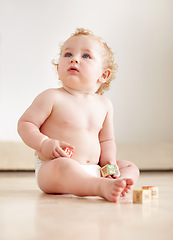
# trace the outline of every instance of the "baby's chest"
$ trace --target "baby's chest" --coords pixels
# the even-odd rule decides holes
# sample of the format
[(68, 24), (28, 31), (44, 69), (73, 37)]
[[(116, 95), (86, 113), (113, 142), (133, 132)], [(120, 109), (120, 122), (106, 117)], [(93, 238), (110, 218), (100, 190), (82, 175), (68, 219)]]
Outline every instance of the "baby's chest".
[(62, 127), (69, 128), (82, 129), (91, 130), (97, 130), (99, 131), (102, 127), (106, 114), (105, 109), (98, 105), (97, 108), (93, 105), (85, 106), (80, 105), (76, 105), (71, 103), (72, 104), (65, 104), (61, 106), (55, 108), (53, 114), (57, 124)]

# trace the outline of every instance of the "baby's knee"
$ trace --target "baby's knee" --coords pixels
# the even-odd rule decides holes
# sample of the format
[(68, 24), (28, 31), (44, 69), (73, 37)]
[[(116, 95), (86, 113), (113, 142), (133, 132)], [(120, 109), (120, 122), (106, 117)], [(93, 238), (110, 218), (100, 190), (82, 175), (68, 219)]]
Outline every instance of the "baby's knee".
[(139, 168), (132, 162), (125, 160), (119, 160), (121, 161), (117, 161), (117, 163), (120, 169), (126, 168), (130, 168), (133, 169), (133, 170), (138, 178), (140, 174)]
[(140, 174), (139, 167), (138, 169), (137, 164), (136, 166), (133, 162), (127, 161), (129, 163), (127, 163), (129, 167), (130, 167), (135, 171), (137, 176), (141, 175)]
[(135, 166), (135, 164), (131, 162), (130, 164), (131, 166), (134, 170), (136, 174), (137, 178), (138, 178), (140, 174), (140, 170), (139, 169), (137, 166), (136, 164)]
[(53, 161), (52, 166), (52, 170), (53, 174), (58, 174), (59, 176), (63, 175), (62, 176), (67, 172), (68, 172), (69, 167), (70, 169), (70, 163), (71, 159), (63, 157), (64, 158), (58, 158), (51, 161)]
[(55, 172), (59, 171), (57, 172), (61, 171), (61, 172), (65, 170), (68, 166), (68, 164), (67, 160), (68, 160), (70, 159), (62, 158), (57, 158), (53, 160), (52, 161), (52, 170), (57, 171)]

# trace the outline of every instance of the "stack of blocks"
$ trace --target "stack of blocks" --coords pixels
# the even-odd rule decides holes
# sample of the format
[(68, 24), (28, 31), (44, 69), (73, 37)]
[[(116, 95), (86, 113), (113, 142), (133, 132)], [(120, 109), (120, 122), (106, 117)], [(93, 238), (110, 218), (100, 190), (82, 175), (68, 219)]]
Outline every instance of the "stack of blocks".
[(152, 198), (153, 199), (158, 199), (158, 195), (159, 191), (158, 187), (154, 186), (143, 186), (142, 189), (134, 190), (133, 191), (133, 203), (143, 203), (150, 202)]
[(102, 177), (106, 177), (110, 175), (115, 175), (113, 174), (117, 175), (118, 173), (115, 165), (113, 164), (107, 164), (100, 169), (101, 175)]

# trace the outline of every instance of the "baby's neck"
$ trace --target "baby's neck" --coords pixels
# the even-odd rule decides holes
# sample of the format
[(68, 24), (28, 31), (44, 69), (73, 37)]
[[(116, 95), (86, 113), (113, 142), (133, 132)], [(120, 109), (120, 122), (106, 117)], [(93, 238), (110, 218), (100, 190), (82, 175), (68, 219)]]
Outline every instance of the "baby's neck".
[(87, 97), (95, 95), (95, 92), (89, 91), (85, 91), (73, 89), (66, 86), (63, 86), (63, 89), (70, 94), (77, 97)]

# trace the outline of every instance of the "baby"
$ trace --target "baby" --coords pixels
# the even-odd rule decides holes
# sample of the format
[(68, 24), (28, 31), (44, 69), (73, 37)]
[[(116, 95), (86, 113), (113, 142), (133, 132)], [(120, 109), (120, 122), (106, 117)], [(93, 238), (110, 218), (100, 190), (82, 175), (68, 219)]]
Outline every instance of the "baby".
[[(108, 89), (111, 80), (115, 77), (116, 65), (115, 65), (112, 51), (102, 39), (96, 36), (89, 31), (82, 28), (77, 30), (74, 34), (66, 40), (61, 49), (59, 62), (56, 66), (62, 84), (61, 88), (47, 90), (38, 95), (31, 105), (25, 112), (19, 120), (18, 125), (18, 130), (19, 134), (25, 143), (30, 147), (36, 150), (36, 175), (40, 189), (46, 193), (70, 193), (79, 196), (99, 196), (111, 202), (117, 202), (120, 196), (125, 196), (131, 189), (137, 180), (139, 175), (139, 169), (132, 163), (124, 160), (116, 161), (116, 147), (114, 138), (113, 119), (113, 108), (110, 100), (103, 96), (104, 90)], [(104, 178), (100, 176), (100, 168), (106, 164), (115, 164), (118, 170), (118, 175), (114, 175)], [(73, 149), (73, 157), (69, 158), (67, 153), (63, 150), (67, 147)]]

